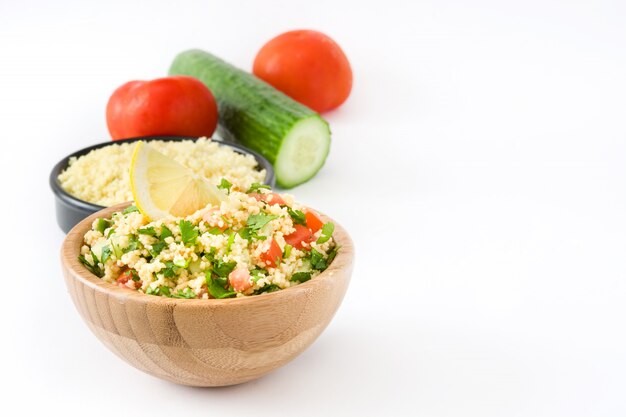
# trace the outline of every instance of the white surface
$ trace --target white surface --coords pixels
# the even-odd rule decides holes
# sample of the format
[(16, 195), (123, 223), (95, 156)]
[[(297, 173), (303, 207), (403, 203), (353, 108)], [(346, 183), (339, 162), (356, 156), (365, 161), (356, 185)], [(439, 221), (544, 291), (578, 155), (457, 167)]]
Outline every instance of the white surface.
[[(569, 416), (622, 416), (626, 414), (625, 258), (626, 244), (626, 6), (624, 2), (525, 1), (387, 2), (368, 5), (334, 1), (194, 2), (78, 2), (20, 2), (4, 0), (0, 4), (0, 112), (2, 200), (2, 324), (0, 407), (16, 414), (63, 411), (64, 415), (278, 415)], [(76, 149), (107, 139), (103, 108), (112, 90), (127, 80), (163, 76), (176, 52), (193, 47), (205, 48), (246, 69), (263, 42), (286, 29), (314, 27), (331, 35), (343, 46), (353, 65), (355, 80), (352, 97), (339, 111), (326, 115), (333, 128), (333, 145), (326, 166), (314, 180), (292, 191), (302, 200), (334, 216), (352, 233), (359, 257), (348, 295), (331, 325), (312, 347), (283, 369), (253, 383), (222, 389), (191, 389), (160, 381), (129, 367), (101, 345), (82, 322), (67, 295), (57, 260), (63, 235), (55, 223), (47, 176), (55, 161)]]

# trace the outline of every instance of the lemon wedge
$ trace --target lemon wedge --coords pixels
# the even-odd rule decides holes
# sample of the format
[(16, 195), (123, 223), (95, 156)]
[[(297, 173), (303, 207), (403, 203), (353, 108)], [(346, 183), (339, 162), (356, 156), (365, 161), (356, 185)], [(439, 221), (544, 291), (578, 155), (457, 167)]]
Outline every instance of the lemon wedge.
[(178, 217), (185, 217), (210, 204), (219, 205), (228, 199), (227, 195), (210, 183), (203, 177), (152, 148), (143, 141), (138, 141), (135, 147), (132, 157), (130, 169), (130, 180), (133, 197), (137, 208), (152, 221), (172, 215)]

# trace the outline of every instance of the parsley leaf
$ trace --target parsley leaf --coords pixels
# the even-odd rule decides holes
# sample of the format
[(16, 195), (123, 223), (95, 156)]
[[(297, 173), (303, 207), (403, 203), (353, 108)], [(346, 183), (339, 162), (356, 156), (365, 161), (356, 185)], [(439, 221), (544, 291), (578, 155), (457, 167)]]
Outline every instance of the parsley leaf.
[(83, 255), (79, 255), (78, 258), (79, 262), (80, 262), (92, 273), (97, 276), (101, 278), (104, 276), (104, 271), (100, 268), (98, 264), (98, 260), (92, 250), (91, 254), (92, 258), (92, 261), (88, 261)]
[(311, 259), (311, 266), (315, 269), (321, 271), (325, 270), (327, 268), (327, 264), (326, 261), (321, 253), (313, 248), (312, 248), (310, 253)]
[(102, 234), (104, 234), (104, 231), (111, 226), (112, 223), (108, 220), (102, 218), (98, 218), (95, 230), (96, 230)]
[(166, 242), (160, 241), (158, 242), (157, 242), (152, 245), (152, 249), (150, 251), (150, 255), (151, 253), (152, 257), (157, 257), (163, 249), (165, 249), (168, 245)]
[(275, 284), (271, 284), (269, 285), (265, 285), (265, 286), (254, 291), (253, 295), (258, 295), (258, 294), (274, 292), (280, 290), (281, 288)]
[(151, 287), (148, 287), (147, 291), (146, 289), (146, 294), (151, 295), (164, 296), (168, 297), (172, 297), (170, 290), (170, 288), (165, 286), (160, 286), (155, 288)]
[(126, 253), (139, 249), (141, 244), (138, 240), (138, 237), (134, 235), (130, 235), (128, 241), (129, 239), (128, 245), (127, 247), (123, 249), (123, 253)]
[(277, 218), (278, 216), (261, 213), (259, 214), (250, 215), (247, 220), (246, 227), (240, 230), (239, 233), (242, 238), (249, 240), (256, 239), (260, 240), (264, 240), (268, 237), (258, 235), (258, 231), (261, 229), (271, 221)]
[(173, 298), (178, 298), (189, 299), (196, 298), (196, 294), (191, 288), (187, 287), (186, 286), (183, 290), (179, 290), (175, 293), (170, 296)]
[(312, 273), (313, 272), (296, 272), (291, 276), (290, 281), (294, 281), (302, 283), (307, 281), (311, 279)]
[(184, 220), (180, 220), (179, 225), (181, 230), (181, 234), (182, 240), (185, 245), (194, 245), (199, 234), (197, 229), (193, 225), (191, 221)]
[(210, 273), (207, 271), (205, 281), (206, 279), (207, 288), (208, 292), (216, 299), (229, 298), (235, 296), (237, 292), (227, 290), (216, 280), (212, 278)]
[(230, 192), (232, 185), (229, 181), (224, 178), (222, 178), (220, 184), (216, 188), (223, 189), (229, 193), (231, 193)]
[(213, 266), (212, 271), (219, 277), (227, 277), (235, 268), (237, 264), (235, 261), (227, 262), (222, 261), (224, 260), (217, 260)]
[(252, 277), (252, 281), (255, 283), (260, 279), (261, 279), (267, 276), (267, 271), (264, 269), (257, 267), (255, 267), (250, 273)]
[(147, 235), (151, 236), (156, 237), (157, 233), (154, 228), (155, 227), (149, 226), (151, 227), (141, 228), (138, 231), (139, 234)]
[(328, 256), (326, 260), (326, 264), (329, 265), (330, 265), (335, 258), (338, 252), (339, 248), (340, 247), (336, 245), (328, 252)]
[(334, 231), (334, 224), (331, 222), (327, 222), (329, 223), (325, 223), (322, 227), (322, 233), (319, 238), (318, 238), (316, 243), (321, 244), (326, 242), (331, 238)]
[(293, 210), (292, 208), (288, 207), (287, 206), (287, 210), (289, 214), (292, 219), (294, 224), (299, 224), (305, 226), (307, 226), (305, 214), (302, 211), (298, 210)]
[(110, 247), (107, 245), (102, 248), (101, 257), (101, 263), (104, 265), (106, 261), (110, 258), (112, 252)]
[(171, 261), (167, 261), (165, 262), (166, 268), (162, 270), (163, 276), (167, 278), (173, 278), (176, 274), (179, 269), (180, 268)]
[(228, 239), (226, 248), (226, 252), (227, 254), (230, 253), (231, 248), (234, 242), (236, 234), (233, 232), (231, 232)]
[(209, 233), (213, 235), (219, 235), (223, 233), (223, 232), (220, 228), (216, 227), (212, 227), (212, 228), (208, 230), (208, 234)]
[(164, 240), (165, 238), (173, 236), (173, 234), (172, 232), (167, 226), (163, 225), (161, 227), (161, 232), (160, 236), (161, 240)]
[(290, 255), (293, 247), (289, 244), (286, 243), (285, 246), (283, 254), (283, 259), (288, 258)]
[(135, 205), (131, 205), (122, 211), (123, 214), (127, 214), (135, 212), (139, 212), (139, 210)]
[(250, 187), (246, 192), (248, 194), (256, 192), (260, 190), (261, 189), (270, 189), (272, 188), (268, 185), (266, 185), (258, 183), (253, 183)]

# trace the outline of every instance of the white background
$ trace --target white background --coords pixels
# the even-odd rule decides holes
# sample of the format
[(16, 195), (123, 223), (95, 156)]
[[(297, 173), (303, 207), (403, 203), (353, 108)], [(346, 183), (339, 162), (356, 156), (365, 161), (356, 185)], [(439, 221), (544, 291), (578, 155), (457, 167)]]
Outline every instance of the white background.
[[(626, 416), (626, 123), (626, 4), (622, 1), (389, 1), (372, 3), (328, 1), (199, 2), (64, 1), (44, 2), (0, 0), (0, 157), (2, 326), (0, 380), (0, 413), (107, 416), (129, 415), (316, 416), (330, 415), (511, 416)], [(108, 139), (103, 109), (111, 92), (126, 80), (162, 77), (176, 53), (192, 47), (204, 48), (248, 70), (257, 49), (273, 36), (293, 28), (314, 28), (330, 34), (345, 50), (354, 68), (354, 90), (343, 108), (327, 115), (333, 130), (332, 151), (319, 176), (292, 191), (300, 200), (330, 214), (351, 232), (357, 248), (357, 262), (349, 292), (332, 323), (312, 347), (288, 365), (258, 381), (225, 389), (196, 389), (173, 385), (139, 372), (114, 356), (89, 332), (72, 305), (59, 270), (58, 254), (63, 235), (55, 223), (53, 198), (46, 181), (54, 162), (79, 148)]]

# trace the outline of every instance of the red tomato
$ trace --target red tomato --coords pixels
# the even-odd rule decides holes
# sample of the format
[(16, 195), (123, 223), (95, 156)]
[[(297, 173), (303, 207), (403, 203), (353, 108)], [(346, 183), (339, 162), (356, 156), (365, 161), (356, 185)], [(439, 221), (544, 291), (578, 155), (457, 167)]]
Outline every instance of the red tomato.
[(297, 249), (304, 249), (304, 243), (310, 243), (313, 239), (313, 233), (307, 227), (300, 225), (294, 225), (295, 231), (289, 235), (285, 236), (285, 241), (292, 246)]
[(269, 249), (261, 254), (261, 259), (265, 265), (273, 268), (276, 267), (282, 258), (282, 251), (279, 246), (273, 238), (270, 243)]
[(322, 228), (323, 224), (323, 221), (318, 217), (317, 213), (314, 212), (306, 209), (305, 214), (306, 221), (308, 228), (312, 231), (310, 232), (315, 233)]
[(324, 112), (335, 108), (342, 104), (349, 96), (352, 86), (352, 72), (349, 61), (339, 45), (327, 36), (319, 32), (310, 30), (297, 30), (284, 33), (274, 38), (264, 45), (256, 56), (253, 67), (253, 73), (257, 76), (292, 98), (318, 112)]
[(229, 284), (233, 287), (235, 291), (242, 292), (250, 288), (254, 284), (250, 280), (250, 275), (249, 271), (245, 268), (237, 268), (230, 273), (228, 279), (229, 277)]
[(107, 125), (113, 140), (132, 137), (156, 135), (175, 135), (196, 137), (203, 136), (211, 136), (215, 130), (217, 124), (218, 114), (215, 100), (210, 90), (201, 82), (195, 78), (183, 76), (177, 76), (157, 79), (150, 81), (131, 81), (118, 88), (109, 99), (106, 110)]
[[(132, 280), (133, 275), (132, 274), (131, 270), (125, 270), (125, 271), (121, 273), (118, 277), (116, 281), (120, 287), (124, 288), (128, 288), (126, 284), (127, 284), (128, 281)], [(141, 283), (142, 282), (138, 281), (134, 283), (135, 290), (141, 287)]]
[(271, 205), (276, 205), (274, 204), (282, 205), (286, 205), (285, 201), (282, 198), (279, 194), (275, 193), (262, 194), (260, 193), (253, 193), (248, 195), (254, 198), (258, 201), (263, 201)]

